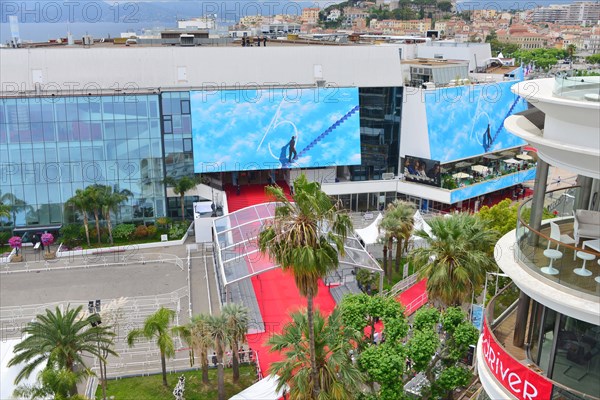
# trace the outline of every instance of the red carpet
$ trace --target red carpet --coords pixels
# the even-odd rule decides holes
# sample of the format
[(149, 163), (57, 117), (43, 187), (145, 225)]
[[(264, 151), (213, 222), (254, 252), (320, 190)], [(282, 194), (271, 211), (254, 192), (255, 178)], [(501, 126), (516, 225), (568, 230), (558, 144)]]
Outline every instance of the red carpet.
[[(263, 376), (267, 375), (270, 365), (274, 362), (283, 359), (280, 353), (270, 353), (266, 342), (270, 336), (276, 333), (281, 333), (284, 325), (291, 320), (290, 313), (306, 307), (306, 299), (299, 294), (292, 276), (285, 273), (280, 269), (275, 269), (253, 277), (252, 281), (265, 327), (265, 333), (247, 335), (248, 346), (257, 352), (260, 366)], [(332, 312), (335, 306), (335, 301), (324, 284), (320, 281), (318, 295), (314, 300), (315, 308), (320, 310), (323, 314), (328, 315)]]
[[(285, 273), (280, 269), (275, 269), (255, 276), (251, 278), (256, 297), (265, 326), (265, 333), (247, 335), (247, 343), (252, 350), (256, 351), (263, 376), (267, 375), (271, 363), (281, 360), (281, 355), (277, 353), (270, 353), (265, 343), (272, 334), (281, 332), (284, 325), (291, 320), (290, 313), (306, 307), (306, 299), (299, 294), (292, 276)], [(272, 201), (265, 193), (265, 184), (260, 184), (241, 186), (239, 196), (236, 188), (232, 186), (226, 187), (229, 213), (254, 205)], [(323, 314), (328, 315), (332, 312), (335, 306), (335, 301), (324, 284), (320, 281), (318, 294), (314, 301), (315, 309), (319, 309)], [(254, 255), (252, 259), (252, 264), (255, 270), (261, 270), (262, 263), (266, 269), (272, 265), (268, 258)], [(291, 200), (289, 187), (285, 181), (277, 182)], [(242, 238), (235, 237), (234, 240), (242, 240)]]
[[(265, 184), (254, 184), (250, 185), (242, 185), (240, 188), (240, 193), (238, 196), (236, 187), (230, 185), (226, 186), (225, 190), (227, 194), (228, 209), (230, 213), (253, 205), (272, 201), (265, 193)], [(283, 188), (285, 193), (289, 195), (290, 192), (289, 187), (285, 181), (278, 181), (276, 184)]]
[(428, 302), (426, 287), (426, 279), (423, 279), (396, 297), (397, 302), (398, 301), (406, 307), (405, 311), (405, 315), (408, 316), (413, 313)]

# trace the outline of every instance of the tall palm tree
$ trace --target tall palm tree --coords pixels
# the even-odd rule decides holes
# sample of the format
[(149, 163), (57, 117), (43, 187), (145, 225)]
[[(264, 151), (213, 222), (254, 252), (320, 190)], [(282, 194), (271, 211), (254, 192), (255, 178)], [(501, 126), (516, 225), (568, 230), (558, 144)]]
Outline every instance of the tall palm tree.
[[(320, 379), (320, 398), (335, 400), (353, 399), (361, 390), (361, 385), (366, 381), (364, 376), (350, 358), (350, 351), (354, 349), (352, 344), (360, 342), (362, 335), (351, 327), (344, 326), (340, 309), (336, 308), (327, 319), (317, 310), (314, 314), (314, 334), (316, 338), (316, 345), (315, 349), (318, 375)], [(279, 376), (278, 390), (282, 389), (287, 384), (290, 389), (290, 400), (297, 400), (311, 398), (308, 394), (312, 392), (313, 381), (310, 375), (311, 359), (308, 343), (309, 332), (308, 315), (302, 311), (291, 314), (292, 321), (284, 326), (281, 334), (276, 334), (269, 339), (268, 343), (271, 347), (270, 351), (284, 352), (284, 360), (271, 364), (271, 373)]]
[(392, 257), (394, 237), (394, 232), (397, 231), (397, 221), (391, 217), (391, 213), (387, 213), (380, 222), (378, 227), (379, 231), (383, 234), (380, 240), (383, 245), (383, 265), (384, 273), (389, 282), (392, 277)]
[(74, 196), (67, 200), (65, 206), (72, 207), (83, 215), (83, 222), (88, 246), (90, 246), (89, 222), (88, 213), (93, 210), (90, 205), (89, 199), (87, 197), (87, 192), (81, 189), (77, 189)]
[(94, 215), (95, 222), (95, 226), (97, 237), (97, 241), (99, 245), (101, 241), (100, 225), (99, 220), (102, 204), (102, 191), (101, 189), (102, 185), (92, 185), (85, 188), (84, 191), (85, 198), (87, 199), (88, 205)]
[(218, 390), (218, 400), (225, 400), (224, 375), (224, 361), (225, 345), (230, 341), (229, 328), (227, 319), (223, 314), (218, 316), (212, 315), (207, 317), (208, 329), (210, 334), (213, 339), (217, 357)]
[(410, 255), (422, 278), (427, 278), (427, 290), (430, 298), (439, 300), (449, 306), (460, 306), (474, 290), (483, 284), (487, 272), (492, 271), (495, 265), (492, 255), (493, 247), (497, 234), (493, 231), (488, 229), (477, 216), (464, 213), (455, 215), (450, 218), (434, 218), (430, 223), (433, 238), (421, 230), (415, 233), (426, 241), (426, 246), (412, 251)]
[(400, 263), (403, 251), (406, 249), (414, 228), (414, 219), (415, 209), (414, 204), (400, 200), (396, 200), (391, 204), (392, 210), (391, 214), (396, 221), (396, 228), (393, 233), (396, 240), (397, 240), (396, 256), (395, 267), (397, 273), (400, 269)]
[(245, 341), (245, 336), (248, 330), (249, 318), (249, 312), (247, 308), (239, 304), (229, 303), (224, 306), (222, 310), (223, 314), (227, 320), (230, 337), (230, 344), (232, 352), (233, 382), (238, 382), (239, 378), (239, 345)]
[[(9, 367), (23, 363), (27, 365), (19, 372), (14, 383), (18, 383), (23, 379), (28, 377), (41, 363), (56, 364), (57, 368), (75, 372), (74, 368), (76, 363), (88, 370), (85, 364), (85, 357), (91, 355), (104, 359), (103, 353), (117, 355), (111, 348), (115, 334), (108, 326), (92, 326), (95, 316), (84, 318), (79, 317), (83, 306), (79, 306), (75, 310), (68, 307), (63, 313), (58, 306), (54, 312), (48, 309), (45, 314), (37, 315), (35, 320), (29, 323), (22, 329), (22, 333), (27, 337), (14, 347), (15, 356), (8, 363)], [(73, 386), (71, 393), (76, 393), (76, 386)]]
[(260, 251), (269, 256), (286, 271), (290, 271), (294, 277), (296, 285), (301, 295), (307, 298), (307, 315), (309, 327), (309, 340), (311, 364), (312, 396), (317, 399), (320, 391), (319, 377), (316, 363), (313, 312), (313, 300), (318, 290), (318, 281), (330, 271), (336, 269), (339, 264), (339, 255), (344, 255), (344, 242), (352, 227), (351, 221), (347, 214), (342, 212), (337, 204), (322, 191), (319, 182), (308, 182), (302, 173), (294, 182), (294, 202), (290, 202), (280, 187), (270, 186), (266, 187), (266, 192), (278, 202), (273, 221), (265, 225), (258, 238)]
[(197, 174), (192, 177), (188, 176), (184, 176), (177, 179), (171, 177), (167, 177), (164, 179), (164, 183), (169, 186), (173, 186), (173, 192), (180, 196), (182, 220), (185, 221), (185, 203), (184, 205), (186, 191), (187, 192), (192, 189), (204, 181), (203, 177), (201, 175)]
[(127, 336), (127, 342), (130, 347), (134, 346), (136, 340), (142, 337), (150, 340), (155, 339), (160, 352), (163, 386), (168, 387), (166, 369), (166, 357), (173, 357), (175, 353), (175, 348), (172, 336), (170, 334), (169, 326), (173, 321), (176, 315), (175, 311), (162, 307), (153, 314), (146, 318), (142, 329), (133, 329)]
[(192, 350), (192, 361), (194, 360), (196, 353), (200, 358), (202, 383), (209, 384), (208, 365), (208, 351), (212, 344), (212, 337), (209, 331), (207, 317), (202, 314), (192, 317), (191, 322), (186, 325), (174, 327), (173, 331), (181, 337)]
[(101, 191), (101, 208), (102, 214), (107, 223), (108, 230), (110, 243), (112, 244), (114, 243), (112, 233), (111, 212), (116, 213), (118, 210), (120, 205), (126, 201), (129, 197), (134, 196), (132, 192), (126, 189), (123, 189), (119, 191), (110, 186), (105, 186)]

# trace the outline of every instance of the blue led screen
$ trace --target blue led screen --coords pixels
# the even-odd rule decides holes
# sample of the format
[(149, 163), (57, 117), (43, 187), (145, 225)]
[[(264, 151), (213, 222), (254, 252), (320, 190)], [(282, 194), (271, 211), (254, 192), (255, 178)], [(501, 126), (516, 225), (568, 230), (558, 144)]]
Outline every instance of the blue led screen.
[(527, 109), (526, 101), (510, 92), (510, 87), (517, 82), (513, 81), (481, 85), (467, 85), (425, 92), (425, 101), (430, 148), (430, 157), (443, 163), (524, 145), (526, 142), (508, 132), (504, 127), (504, 120), (509, 116)]
[(358, 88), (331, 88), (309, 89), (289, 88), (285, 89), (251, 90), (226, 90), (218, 92), (192, 91), (191, 96), (194, 172), (233, 171), (269, 169), (318, 167), (340, 165), (359, 165), (361, 161)]

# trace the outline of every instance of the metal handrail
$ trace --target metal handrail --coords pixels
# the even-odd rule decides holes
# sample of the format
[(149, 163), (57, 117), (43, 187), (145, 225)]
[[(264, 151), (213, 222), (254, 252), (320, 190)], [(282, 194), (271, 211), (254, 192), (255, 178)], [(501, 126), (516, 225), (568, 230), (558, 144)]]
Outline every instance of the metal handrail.
[[(549, 236), (537, 230), (532, 228), (522, 217), (522, 211), (524, 210), (524, 206), (529, 203), (534, 199), (530, 198), (520, 203), (518, 209), (517, 216), (518, 220), (522, 227), (523, 227), (540, 237), (548, 241), (570, 249), (576, 252), (580, 251), (597, 256), (600, 256), (600, 253), (591, 249), (584, 249), (583, 247), (579, 247), (575, 246), (553, 239)], [(553, 192), (568, 190), (568, 189), (579, 188), (579, 186), (569, 186), (571, 187), (557, 189), (550, 191), (546, 192), (546, 194), (555, 193)]]

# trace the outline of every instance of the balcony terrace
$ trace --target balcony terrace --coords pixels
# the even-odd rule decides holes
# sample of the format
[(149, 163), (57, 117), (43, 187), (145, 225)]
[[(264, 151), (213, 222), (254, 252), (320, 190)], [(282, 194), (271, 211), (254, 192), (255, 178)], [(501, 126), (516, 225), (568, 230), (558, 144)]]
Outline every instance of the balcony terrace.
[[(490, 348), (494, 349), (503, 366), (508, 367), (513, 371), (519, 371), (519, 375), (523, 381), (531, 382), (539, 391), (546, 389), (548, 393), (541, 394), (540, 398), (583, 400), (596, 399), (600, 398), (590, 393), (599, 394), (600, 369), (598, 367), (600, 357), (596, 355), (584, 365), (574, 362), (565, 351), (557, 351), (554, 360), (554, 374), (561, 382), (550, 379), (546, 376), (546, 372), (532, 361), (526, 344), (523, 348), (512, 345), (512, 338), (515, 326), (517, 311), (518, 288), (512, 283), (493, 298), (486, 308), (484, 338), (480, 346), (480, 355), (482, 359), (478, 360), (478, 368), (486, 368), (485, 375), (494, 377), (498, 385), (503, 386), (509, 393), (511, 384), (502, 381), (502, 375), (495, 374), (488, 361), (487, 352)], [(552, 342), (548, 342), (542, 346), (549, 346)], [(517, 392), (515, 397), (520, 398)], [(526, 337), (530, 337), (529, 331)]]
[(581, 77), (575, 76), (556, 76), (554, 84), (553, 93), (555, 96), (574, 100), (583, 100), (595, 102), (600, 102), (600, 77), (596, 76), (585, 76)]
[[(520, 264), (526, 268), (528, 272), (540, 278), (545, 282), (549, 281), (568, 288), (581, 294), (597, 302), (599, 301), (600, 277), (600, 266), (598, 262), (600, 247), (600, 225), (596, 228), (595, 237), (579, 237), (579, 243), (575, 243), (575, 238), (579, 236), (574, 223), (574, 211), (573, 206), (576, 192), (578, 188), (574, 187), (547, 192), (544, 207), (546, 217), (554, 216), (543, 220), (540, 228), (536, 230), (529, 223), (532, 200), (528, 200), (522, 203), (519, 209), (516, 234), (517, 242), (515, 249), (515, 255)], [(552, 230), (553, 223), (555, 231), (553, 235)], [(585, 269), (583, 267), (585, 258)]]

